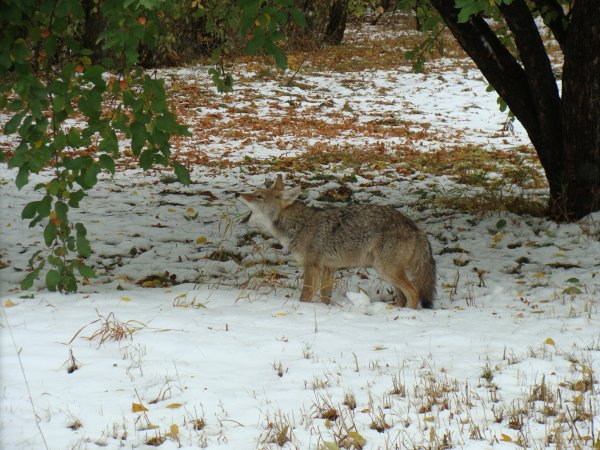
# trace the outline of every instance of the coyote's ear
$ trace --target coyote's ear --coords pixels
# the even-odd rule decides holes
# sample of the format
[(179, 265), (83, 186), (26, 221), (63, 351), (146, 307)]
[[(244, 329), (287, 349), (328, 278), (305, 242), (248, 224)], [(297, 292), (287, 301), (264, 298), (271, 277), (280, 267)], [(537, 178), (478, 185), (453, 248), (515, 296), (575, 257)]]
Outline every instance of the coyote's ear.
[(289, 206), (290, 205), (297, 199), (299, 195), (301, 190), (301, 186), (296, 186), (292, 188), (291, 189), (285, 190), (280, 194), (280, 198), (281, 198), (285, 206)]
[(283, 178), (281, 174), (278, 174), (275, 182), (273, 186), (273, 188), (278, 190), (282, 190), (284, 189)]

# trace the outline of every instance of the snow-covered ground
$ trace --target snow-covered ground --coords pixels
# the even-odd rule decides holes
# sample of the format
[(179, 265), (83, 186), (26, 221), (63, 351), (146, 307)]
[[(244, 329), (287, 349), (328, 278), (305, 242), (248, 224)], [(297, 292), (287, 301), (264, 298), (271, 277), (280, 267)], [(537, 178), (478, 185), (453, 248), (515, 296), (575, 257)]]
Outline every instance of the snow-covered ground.
[[(426, 200), (433, 189), (452, 191), (455, 180), (417, 172), (405, 176), (394, 165), (360, 173), (325, 165), (318, 178), (305, 171), (287, 175), (305, 184), (304, 200), (316, 205), (319, 193), (343, 184), (352, 190), (354, 202), (391, 204), (415, 219), (429, 234), (438, 267), (438, 295), (434, 310), (405, 310), (392, 305), (385, 285), (372, 271), (358, 270), (339, 272), (332, 306), (299, 303), (300, 267), (269, 238), (238, 222), (246, 209), (235, 201), (234, 192), (254, 189), (275, 176), (266, 169), (232, 163), (247, 157), (262, 159), (298, 154), (313, 145), (410, 146), (424, 152), (450, 144), (474, 144), (490, 150), (513, 148), (528, 142), (518, 123), (513, 133), (502, 132), (506, 116), (497, 111), (496, 97), (474, 70), (460, 69), (416, 75), (406, 70), (301, 75), (301, 85), (290, 88), (259, 79), (246, 70), (238, 91), (218, 101), (183, 97), (189, 84), (211, 93), (204, 67), (167, 72), (180, 109), (194, 130), (194, 137), (179, 144), (179, 154), (202, 153), (211, 161), (229, 159), (229, 166), (199, 165), (193, 168), (191, 187), (163, 183), (165, 175), (128, 170), (103, 178), (71, 218), (85, 223), (95, 252), (90, 261), (99, 275), (74, 295), (48, 294), (41, 281), (28, 293), (17, 289), (31, 255), (44, 247), (40, 226), (31, 229), (19, 218), (23, 205), (37, 197), (31, 186), (51, 176), (43, 172), (20, 192), (13, 187), (14, 172), (1, 165), (0, 282), (2, 308), (0, 352), (0, 449), (52, 449), (146, 448), (153, 443), (163, 449), (224, 448), (371, 449), (438, 448), (591, 448), (600, 438), (600, 320), (600, 217), (597, 213), (576, 224), (558, 225), (541, 218), (504, 213), (477, 216), (431, 206)], [(253, 139), (238, 131), (249, 125), (259, 129)], [(272, 124), (272, 135), (254, 123), (257, 119)], [(300, 129), (285, 135), (296, 114)]]

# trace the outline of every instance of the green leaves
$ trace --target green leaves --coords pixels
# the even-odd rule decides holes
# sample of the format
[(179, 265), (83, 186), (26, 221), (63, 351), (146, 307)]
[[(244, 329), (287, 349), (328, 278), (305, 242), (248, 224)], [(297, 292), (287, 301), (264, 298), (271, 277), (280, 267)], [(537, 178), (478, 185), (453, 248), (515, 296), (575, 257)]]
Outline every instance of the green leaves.
[(147, 135), (146, 128), (144, 124), (138, 121), (134, 121), (132, 124), (130, 129), (131, 133), (131, 149), (135, 156), (139, 156), (140, 152), (144, 145), (146, 141)]
[[(286, 39), (283, 31), (290, 22), (294, 22), (297, 26), (302, 27), (306, 26), (306, 19), (302, 11), (297, 8), (292, 0), (274, 0), (267, 2), (260, 0), (237, 0), (230, 4), (217, 1), (209, 2), (199, 14), (211, 19), (215, 23), (225, 23), (228, 30), (238, 30), (242, 38), (247, 39), (244, 50), (245, 54), (254, 55), (262, 52), (272, 56), (277, 66), (283, 70), (287, 69), (287, 57), (280, 44)], [(220, 45), (216, 47), (211, 56), (211, 62), (218, 66), (210, 68), (208, 72), (219, 92), (230, 92), (234, 83), (230, 74), (225, 71), (223, 59), (226, 53), (225, 48), (225, 40), (226, 30), (213, 28), (207, 24), (207, 31), (214, 31), (221, 39)]]
[(45, 242), (47, 247), (49, 247), (53, 244), (57, 237), (57, 229), (55, 223), (51, 221), (49, 221), (45, 228), (43, 233)]
[(233, 89), (233, 77), (228, 73), (221, 67), (213, 67), (208, 70), (208, 73), (211, 77), (213, 82), (217, 88), (218, 92), (231, 92)]
[[(0, 7), (3, 32), (0, 38), (0, 109), (9, 111), (11, 116), (2, 129), (5, 134), (18, 134), (19, 144), (10, 158), (0, 153), (0, 160), (7, 160), (9, 167), (18, 169), (15, 182), (19, 189), (28, 184), (31, 175), (52, 168), (51, 180), (34, 187), (41, 197), (23, 207), (22, 217), (32, 227), (39, 225), (48, 251), (43, 259), (37, 252), (29, 263), (29, 271), (21, 286), (27, 290), (39, 276), (43, 276), (48, 289), (71, 292), (77, 289), (77, 277), (92, 278), (95, 272), (84, 261), (92, 255), (92, 247), (83, 223), (72, 224), (69, 216), (73, 208), (78, 208), (87, 191), (96, 186), (103, 172), (115, 174), (123, 143), (128, 144), (143, 170), (158, 164), (172, 166), (177, 179), (183, 184), (191, 184), (190, 174), (184, 165), (171, 159), (171, 137), (189, 135), (187, 128), (179, 123), (168, 102), (164, 81), (138, 67), (139, 49), (156, 51), (162, 31), (159, 18), (173, 4), (162, 0), (138, 0), (94, 2), (98, 22), (103, 27), (92, 47), (101, 46), (101, 55), (95, 53), (98, 48), (86, 48), (82, 33), (88, 25), (84, 3), (76, 0), (39, 0), (4, 4)], [(217, 38), (218, 44), (213, 54), (213, 64), (219, 64), (208, 71), (219, 91), (232, 90), (233, 79), (223, 66), (226, 31), (237, 30), (247, 41), (245, 51), (250, 54), (262, 52), (271, 55), (279, 68), (287, 68), (287, 57), (281, 46), (285, 38), (282, 31), (291, 22), (303, 27), (307, 20), (292, 0), (233, 0), (229, 2), (206, 0), (196, 15), (206, 17), (206, 30)]]
[(177, 178), (181, 183), (185, 185), (189, 185), (191, 182), (190, 175), (188, 171), (183, 165), (176, 161), (175, 160), (173, 164), (174, 166), (174, 171)]
[(40, 272), (43, 268), (45, 263), (41, 263), (37, 268), (33, 270), (25, 277), (20, 286), (21, 290), (25, 290), (29, 289), (33, 286), (33, 282), (39, 277)]
[(90, 243), (85, 234), (80, 234), (78, 231), (76, 241), (77, 251), (80, 256), (84, 258), (90, 257), (92, 252), (91, 248)]
[(4, 134), (8, 135), (11, 134), (15, 133), (19, 127), (26, 113), (24, 112), (23, 112), (15, 114), (5, 125), (4, 128)]
[(413, 70), (416, 72), (422, 72), (427, 57), (437, 51), (443, 54), (444, 48), (443, 40), (441, 37), (444, 27), (442, 19), (433, 7), (427, 2), (420, 2), (415, 9), (418, 22), (424, 32), (426, 32), (424, 40), (412, 49), (405, 52), (405, 57), (413, 62)]
[(494, 8), (495, 8), (499, 5), (504, 4), (508, 5), (512, 3), (513, 0), (456, 0), (455, 2), (456, 8), (460, 10), (458, 16), (458, 22), (463, 23), (467, 22), (471, 16), (481, 13), (484, 13), (490, 15)]
[[(54, 178), (35, 187), (35, 191), (41, 191), (41, 198), (30, 202), (23, 208), (22, 217), (32, 227), (44, 222), (42, 235), (48, 249), (44, 260), (37, 253), (29, 263), (29, 271), (21, 286), (28, 290), (45, 267), (50, 266), (44, 277), (48, 289), (71, 292), (77, 289), (77, 276), (92, 278), (95, 272), (83, 262), (93, 254), (84, 224), (71, 224), (69, 217), (72, 208), (78, 208), (88, 190), (97, 184), (103, 170), (114, 175), (120, 154), (119, 139), (130, 138), (133, 153), (140, 156), (140, 167), (149, 168), (155, 163), (170, 165), (170, 137), (187, 134), (187, 129), (179, 124), (168, 103), (163, 81), (147, 74), (137, 66), (139, 47), (151, 49), (156, 45), (158, 33), (156, 9), (170, 7), (160, 0), (132, 0), (125, 2), (99, 2), (96, 6), (103, 29), (98, 41), (112, 56), (101, 60), (81, 42), (81, 28), (87, 26), (82, 3), (75, 0), (41, 0), (35, 3), (22, 1), (18, 7), (1, 7), (3, 33), (0, 37), (0, 107), (13, 113), (2, 129), (5, 134), (19, 134), (20, 143), (8, 161), (9, 166), (18, 169), (15, 182), (19, 189), (28, 184), (30, 176), (52, 166)], [(189, 183), (189, 174), (182, 165), (175, 165), (176, 174), (181, 181)], [(87, 149), (86, 156), (73, 156), (72, 150)], [(85, 117), (85, 125), (73, 126), (82, 113)]]
[(47, 288), (51, 291), (56, 291), (58, 285), (61, 280), (61, 276), (59, 272), (56, 270), (52, 269), (47, 272), (46, 276), (45, 281)]

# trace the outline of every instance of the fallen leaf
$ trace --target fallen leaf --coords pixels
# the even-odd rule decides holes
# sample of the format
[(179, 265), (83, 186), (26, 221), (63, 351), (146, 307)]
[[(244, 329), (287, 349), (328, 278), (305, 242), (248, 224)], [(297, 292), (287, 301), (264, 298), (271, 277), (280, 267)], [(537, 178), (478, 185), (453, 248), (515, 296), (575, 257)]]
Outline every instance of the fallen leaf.
[(165, 434), (169, 437), (176, 439), (179, 437), (179, 429), (178, 425), (174, 424), (173, 423), (170, 427), (170, 431), (167, 433)]
[(356, 432), (350, 432), (349, 435), (354, 441), (355, 446), (361, 448), (365, 445), (367, 441), (363, 436)]
[(181, 407), (183, 405), (180, 403), (174, 403), (167, 405), (166, 408), (172, 409), (176, 409)]
[(132, 403), (132, 412), (138, 412), (149, 411), (144, 405), (137, 403)]

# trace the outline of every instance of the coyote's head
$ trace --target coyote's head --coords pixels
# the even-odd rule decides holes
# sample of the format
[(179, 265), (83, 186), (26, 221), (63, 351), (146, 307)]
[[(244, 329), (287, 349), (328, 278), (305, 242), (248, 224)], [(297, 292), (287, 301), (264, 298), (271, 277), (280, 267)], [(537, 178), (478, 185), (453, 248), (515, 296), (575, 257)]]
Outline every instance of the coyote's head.
[(297, 198), (300, 192), (300, 186), (285, 190), (282, 176), (278, 175), (276, 181), (271, 187), (257, 190), (251, 193), (240, 193), (237, 197), (251, 209), (250, 224), (262, 227), (272, 233), (273, 229), (273, 224), (277, 219), (282, 211), (293, 203)]

